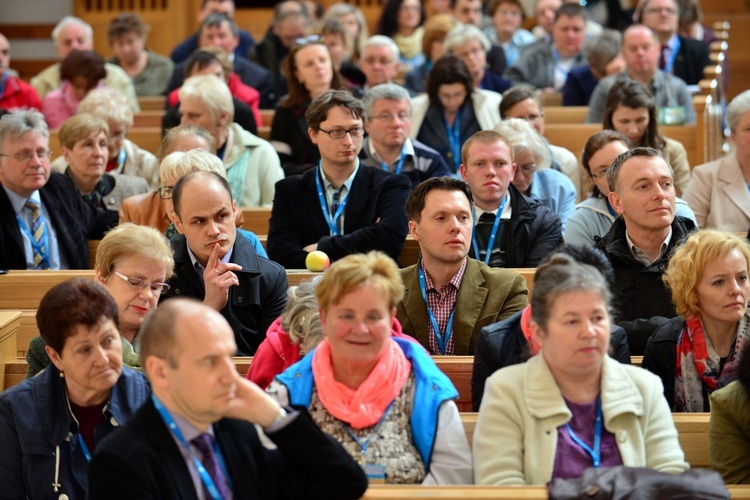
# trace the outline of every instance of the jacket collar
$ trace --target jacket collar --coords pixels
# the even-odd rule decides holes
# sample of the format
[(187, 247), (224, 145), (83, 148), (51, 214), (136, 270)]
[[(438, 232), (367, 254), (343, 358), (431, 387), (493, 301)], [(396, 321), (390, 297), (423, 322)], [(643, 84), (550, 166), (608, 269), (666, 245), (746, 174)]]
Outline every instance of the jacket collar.
[(750, 211), (747, 202), (742, 202), (748, 198), (748, 185), (743, 175), (735, 153), (721, 159), (717, 177), (719, 182), (719, 188), (725, 193), (726, 199), (733, 203), (748, 217), (750, 217)]
[[(601, 241), (600, 246), (602, 246), (606, 253), (628, 263), (637, 263), (643, 267), (647, 267), (635, 259), (629, 250), (625, 234), (626, 226), (623, 218), (620, 216), (616, 218), (609, 231)], [(682, 243), (690, 232), (696, 229), (695, 224), (689, 219), (678, 216), (675, 216), (671, 224), (672, 230), (672, 236), (666, 252), (662, 256), (660, 259), (653, 263), (649, 267), (659, 266), (667, 262), (673, 248)]]
[[(250, 242), (238, 231), (237, 232), (230, 261), (233, 263), (241, 263), (242, 270), (234, 272), (260, 274), (260, 258)], [(192, 262), (188, 250), (187, 240), (183, 234), (178, 234), (172, 238), (172, 246), (174, 253), (174, 262), (192, 268)]]

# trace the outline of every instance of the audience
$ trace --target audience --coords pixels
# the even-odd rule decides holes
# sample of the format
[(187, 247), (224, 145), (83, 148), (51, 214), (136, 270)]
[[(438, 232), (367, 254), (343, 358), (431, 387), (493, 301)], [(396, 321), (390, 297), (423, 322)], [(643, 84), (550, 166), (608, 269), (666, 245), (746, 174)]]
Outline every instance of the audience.
[(593, 40), (584, 48), (584, 55), (588, 63), (573, 68), (569, 73), (565, 84), (562, 90), (562, 106), (588, 106), (590, 99), (599, 80), (604, 77), (620, 73), (625, 70), (625, 63), (621, 53), (621, 33), (611, 30), (607, 30)]
[(422, 26), (426, 18), (426, 13), (423, 3), (419, 0), (387, 0), (382, 8), (382, 13), (378, 23), (378, 34), (391, 38), (399, 48), (401, 65), (408, 71), (424, 63), (425, 56), (422, 52), (422, 38), (424, 31)]
[(35, 89), (30, 85), (15, 75), (10, 68), (11, 54), (10, 44), (7, 38), (0, 32), (0, 86), (3, 90), (0, 94), (0, 108), (4, 109), (11, 112), (22, 110), (27, 110), (33, 108), (41, 111), (41, 101)]
[(92, 456), (98, 450), (103, 439), (119, 429), (149, 397), (151, 391), (144, 375), (123, 366), (123, 352), (118, 327), (118, 306), (104, 288), (91, 280), (80, 278), (61, 283), (51, 288), (41, 300), (36, 317), (37, 325), (46, 345), (44, 349), (53, 363), (38, 376), (27, 380), (0, 394), (0, 437), (4, 443), (0, 461), (0, 478), (4, 496), (11, 498), (65, 498), (79, 499), (88, 497), (87, 469)]
[[(607, 355), (610, 333), (610, 291), (604, 276), (592, 266), (579, 263), (567, 255), (555, 254), (536, 271), (531, 306), (530, 331), (540, 347), (540, 353), (525, 363), (507, 367), (496, 372), (488, 378), (473, 438), (473, 451), (476, 483), (490, 485), (544, 485), (555, 479), (579, 478), (589, 467), (609, 466), (646, 467), (660, 471), (677, 474), (688, 469), (669, 410), (656, 377), (639, 368), (618, 363)], [(593, 448), (580, 443), (594, 443)]]
[(365, 77), (365, 90), (384, 83), (393, 83), (399, 71), (400, 62), (400, 51), (398, 46), (393, 39), (383, 35), (374, 35), (365, 42), (362, 48), (362, 54), (359, 61), (359, 66)]
[(508, 66), (512, 66), (518, 59), (523, 48), (537, 40), (530, 32), (522, 27), (525, 17), (520, 0), (493, 0), (487, 3), (487, 14), (492, 20), (492, 25), (484, 29), (484, 33), (492, 44), (500, 46), (504, 50)]
[(473, 197), (466, 183), (447, 177), (439, 177), (422, 182), (413, 190), (406, 202), (406, 208), (411, 236), (418, 242), (421, 257), (417, 263), (400, 271), (406, 288), (403, 299), (398, 302), (396, 314), (406, 333), (414, 337), (433, 355), (469, 355), (473, 353), (478, 331), (484, 326), (511, 315), (526, 306), (528, 293), (523, 279), (515, 273), (504, 269), (493, 269), (481, 262), (468, 258), (472, 228), (471, 218)]
[[(450, 0), (452, 14), (459, 24), (472, 25), (480, 29), (484, 28), (490, 24), (490, 20), (483, 15), (483, 2), (480, 0)], [(487, 52), (487, 56), (488, 70), (501, 76), (508, 66), (505, 52), (500, 46), (492, 45)]]
[(324, 21), (315, 28), (315, 32), (320, 35), (327, 46), (331, 55), (333, 65), (336, 70), (340, 72), (345, 79), (348, 87), (353, 89), (361, 87), (366, 84), (366, 77), (360, 67), (352, 63), (351, 60), (354, 48), (354, 44), (349, 31), (339, 20), (331, 18)]
[(270, 258), (288, 269), (304, 269), (308, 253), (317, 250), (326, 253), (332, 262), (349, 254), (380, 250), (396, 260), (401, 252), (408, 229), (403, 207), (411, 187), (408, 177), (361, 165), (358, 156), (361, 149), (364, 132), (364, 108), (361, 102), (346, 91), (332, 90), (323, 93), (314, 99), (306, 113), (309, 137), (318, 146), (322, 158), (318, 167), (307, 170), (302, 176), (287, 177), (276, 184), (276, 193), (271, 214), (267, 248)]
[(750, 261), (750, 247), (745, 239), (725, 232), (704, 230), (694, 233), (673, 253), (664, 277), (678, 315), (657, 329), (648, 341), (643, 360), (643, 367), (658, 375), (662, 380), (665, 398), (674, 412), (710, 412), (709, 396), (715, 390), (725, 386), (736, 379), (739, 359), (747, 338), (750, 319), (747, 309), (750, 296), (750, 284), (748, 280), (748, 268)]
[(446, 52), (457, 56), (463, 61), (472, 77), (473, 85), (477, 88), (501, 93), (511, 88), (511, 83), (500, 75), (487, 70), (487, 54), (492, 46), (487, 38), (480, 29), (472, 25), (462, 25), (456, 27), (449, 32), (444, 42), (444, 48)]
[(534, 18), (537, 24), (533, 27), (532, 32), (537, 39), (542, 40), (546, 40), (549, 44), (552, 39), (553, 26), (555, 19), (555, 15), (557, 11), (563, 4), (562, 0), (535, 0), (534, 5)]
[(350, 255), (335, 263), (324, 274), (316, 289), (321, 324), (325, 338), (312, 353), (277, 377), (268, 391), (282, 403), (305, 408), (319, 428), (339, 442), (368, 472), (369, 479), (390, 484), (472, 484), (472, 468), (470, 450), (456, 404), (452, 401), (458, 394), (452, 383), (422, 348), (409, 340), (392, 338), (392, 326), (395, 307), (405, 292), (396, 264), (380, 251), (364, 255)]
[(422, 41), (422, 49), (425, 56), (425, 62), (409, 71), (404, 78), (404, 86), (414, 95), (420, 94), (425, 92), (427, 78), (434, 63), (442, 57), (445, 53), (443, 44), (447, 34), (459, 23), (451, 14), (438, 14), (429, 17), (423, 26), (424, 30)]
[(342, 2), (338, 2), (329, 6), (326, 11), (323, 19), (337, 19), (346, 27), (349, 32), (354, 43), (354, 51), (352, 57), (352, 62), (356, 64), (360, 59), (365, 41), (369, 38), (368, 24), (362, 12), (356, 5)]

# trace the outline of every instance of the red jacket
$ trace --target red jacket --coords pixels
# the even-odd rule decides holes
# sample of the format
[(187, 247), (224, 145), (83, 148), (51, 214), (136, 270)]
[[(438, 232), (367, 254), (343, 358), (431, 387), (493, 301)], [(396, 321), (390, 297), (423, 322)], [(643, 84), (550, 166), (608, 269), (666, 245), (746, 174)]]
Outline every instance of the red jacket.
[(35, 89), (30, 85), (19, 78), (9, 75), (6, 81), (4, 92), (0, 98), (0, 108), (4, 108), (9, 111), (24, 110), (35, 108), (41, 111), (41, 101)]

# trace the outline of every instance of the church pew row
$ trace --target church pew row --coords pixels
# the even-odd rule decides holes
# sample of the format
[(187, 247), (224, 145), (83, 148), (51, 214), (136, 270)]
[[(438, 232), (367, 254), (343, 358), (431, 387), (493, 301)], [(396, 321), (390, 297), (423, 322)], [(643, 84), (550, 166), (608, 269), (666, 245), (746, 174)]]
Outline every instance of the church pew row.
[(138, 96), (138, 101), (141, 111), (161, 111), (165, 110), (166, 100), (166, 96)]
[(5, 368), (6, 362), (10, 362), (14, 361), (17, 355), (17, 339), (21, 315), (20, 311), (0, 311), (0, 389), (5, 388)]

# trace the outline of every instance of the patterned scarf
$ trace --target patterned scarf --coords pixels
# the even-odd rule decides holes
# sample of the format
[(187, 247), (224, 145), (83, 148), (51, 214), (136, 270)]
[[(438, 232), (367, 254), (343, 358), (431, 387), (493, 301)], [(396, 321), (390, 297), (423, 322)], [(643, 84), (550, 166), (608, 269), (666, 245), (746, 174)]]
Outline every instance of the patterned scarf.
[(724, 367), (720, 371), (720, 358), (704, 332), (702, 323), (697, 315), (686, 316), (685, 325), (677, 341), (677, 353), (675, 367), (675, 412), (704, 412), (703, 386), (709, 394), (736, 379), (736, 371), (739, 361), (739, 356), (748, 335), (748, 327), (750, 323), (749, 314), (747, 310), (738, 326), (734, 342), (729, 351)]
[(411, 371), (411, 365), (396, 342), (390, 340), (377, 363), (365, 381), (355, 391), (334, 378), (330, 345), (327, 339), (324, 339), (313, 353), (312, 367), (315, 384), (321, 401), (330, 414), (341, 421), (349, 423), (352, 428), (359, 429), (369, 427), (377, 423), (390, 404), (399, 394)]

